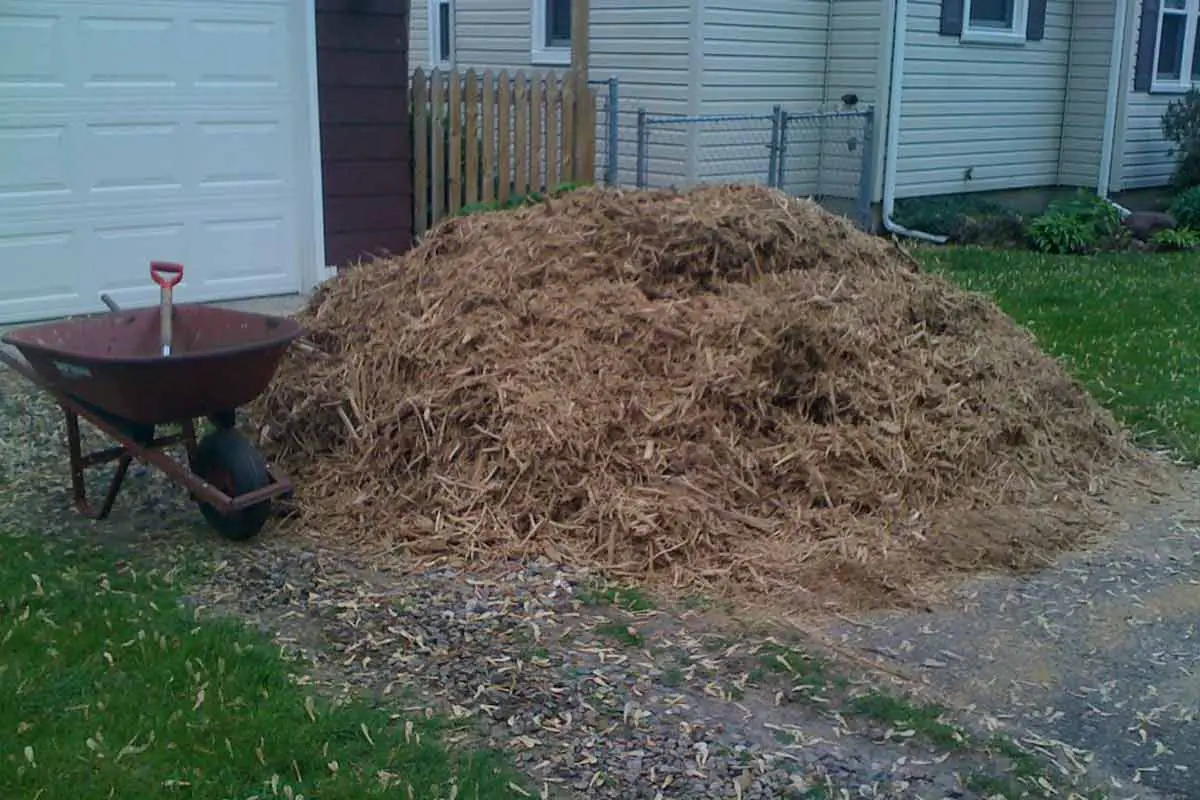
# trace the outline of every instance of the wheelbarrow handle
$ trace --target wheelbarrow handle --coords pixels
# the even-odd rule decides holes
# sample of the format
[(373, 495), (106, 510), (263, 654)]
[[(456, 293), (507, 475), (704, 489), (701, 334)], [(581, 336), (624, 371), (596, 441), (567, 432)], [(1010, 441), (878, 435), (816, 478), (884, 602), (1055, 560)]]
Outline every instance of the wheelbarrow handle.
[(184, 269), (182, 265), (176, 263), (152, 261), (150, 267), (150, 273), (153, 281), (165, 289), (170, 289), (182, 282)]

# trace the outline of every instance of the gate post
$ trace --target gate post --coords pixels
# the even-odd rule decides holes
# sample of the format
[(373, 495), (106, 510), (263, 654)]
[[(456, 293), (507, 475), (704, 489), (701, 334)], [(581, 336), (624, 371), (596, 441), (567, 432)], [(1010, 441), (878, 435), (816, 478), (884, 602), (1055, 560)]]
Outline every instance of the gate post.
[(863, 115), (864, 119), (864, 126), (858, 207), (860, 222), (863, 230), (870, 231), (872, 226), (871, 201), (873, 192), (874, 176), (874, 123), (875, 107), (872, 105), (867, 108)]
[(781, 113), (783, 108), (779, 105), (774, 105), (772, 112), (772, 125), (770, 142), (768, 146), (769, 152), (769, 157), (767, 183), (768, 187), (774, 187), (778, 169), (779, 146), (779, 136), (781, 124)]

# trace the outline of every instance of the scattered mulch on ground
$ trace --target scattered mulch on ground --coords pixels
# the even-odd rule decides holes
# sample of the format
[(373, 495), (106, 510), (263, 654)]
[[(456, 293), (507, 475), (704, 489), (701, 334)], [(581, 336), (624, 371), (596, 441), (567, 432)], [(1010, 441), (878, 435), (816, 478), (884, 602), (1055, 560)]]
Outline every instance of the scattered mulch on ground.
[(301, 522), (317, 534), (427, 561), (475, 561), (534, 556), (653, 584), (799, 604), (869, 607), (913, 602), (938, 577), (964, 570), (1039, 566), (1096, 528), (1090, 496), (1134, 476), (1145, 463), (1114, 420), (1021, 328), (989, 302), (917, 270), (904, 252), (810, 202), (754, 187), (706, 187), (683, 192), (585, 189), (523, 209), (447, 220), (405, 257), (366, 264), (323, 287), (300, 317), (309, 331), (254, 410), (265, 446), (297, 480)]

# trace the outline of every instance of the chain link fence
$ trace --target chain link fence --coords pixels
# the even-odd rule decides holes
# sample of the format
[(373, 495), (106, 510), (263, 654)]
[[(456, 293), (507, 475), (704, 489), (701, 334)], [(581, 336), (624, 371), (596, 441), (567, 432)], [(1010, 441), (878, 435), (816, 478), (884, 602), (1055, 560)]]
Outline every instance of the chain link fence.
[(871, 221), (870, 203), (873, 180), (873, 150), (874, 110), (789, 112), (777, 105), (765, 113), (692, 116), (654, 115), (641, 108), (637, 111), (635, 183), (639, 188), (677, 186), (686, 183), (692, 173), (697, 183), (756, 183), (776, 188), (798, 196), (808, 196), (869, 228)]

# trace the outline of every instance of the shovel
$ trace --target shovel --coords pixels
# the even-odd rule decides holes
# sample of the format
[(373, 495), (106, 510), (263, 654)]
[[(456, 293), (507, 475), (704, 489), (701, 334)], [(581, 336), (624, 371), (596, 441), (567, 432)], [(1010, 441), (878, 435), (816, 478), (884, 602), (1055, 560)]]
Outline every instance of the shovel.
[(153, 281), (158, 284), (161, 290), (160, 295), (160, 319), (161, 353), (164, 357), (170, 356), (172, 351), (172, 320), (173, 316), (172, 301), (173, 288), (183, 280), (183, 266), (175, 263), (151, 261), (150, 272)]

